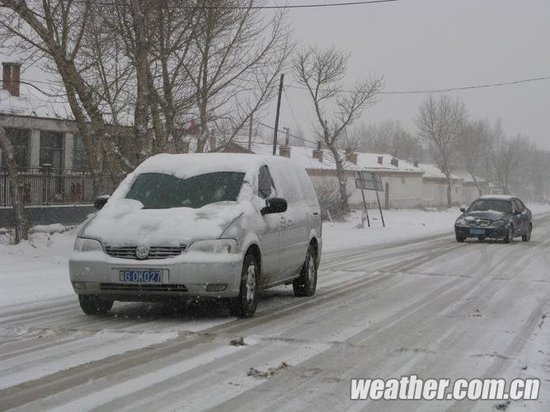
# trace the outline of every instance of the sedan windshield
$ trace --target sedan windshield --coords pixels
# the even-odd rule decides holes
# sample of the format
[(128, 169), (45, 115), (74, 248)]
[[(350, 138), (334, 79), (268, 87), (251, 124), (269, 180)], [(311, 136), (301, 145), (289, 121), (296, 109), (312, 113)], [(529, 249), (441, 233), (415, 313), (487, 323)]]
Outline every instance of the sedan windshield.
[(161, 209), (179, 207), (199, 208), (208, 204), (225, 201), (236, 201), (244, 179), (244, 173), (230, 172), (214, 172), (183, 179), (171, 175), (159, 173), (145, 173), (138, 175), (125, 198), (141, 201), (145, 209)]
[(495, 211), (505, 213), (512, 213), (512, 207), (511, 202), (507, 200), (497, 199), (479, 199), (474, 202), (469, 208), (469, 212), (476, 211)]

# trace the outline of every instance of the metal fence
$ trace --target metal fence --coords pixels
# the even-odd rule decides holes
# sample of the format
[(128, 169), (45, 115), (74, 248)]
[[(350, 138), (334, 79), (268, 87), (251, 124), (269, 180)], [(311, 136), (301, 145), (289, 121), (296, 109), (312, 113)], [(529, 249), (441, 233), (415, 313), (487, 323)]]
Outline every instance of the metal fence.
[[(93, 180), (91, 174), (86, 171), (79, 171), (63, 169), (42, 168), (38, 169), (27, 169), (19, 172), (20, 180), (22, 185), (23, 199), (24, 203), (28, 205), (44, 205), (69, 204), (92, 203), (94, 199), (93, 186)], [(6, 170), (0, 171), (0, 206), (11, 206), (10, 182)], [(111, 193), (116, 187), (119, 180), (113, 179), (109, 176), (99, 176), (99, 183), (103, 189), (103, 193)]]

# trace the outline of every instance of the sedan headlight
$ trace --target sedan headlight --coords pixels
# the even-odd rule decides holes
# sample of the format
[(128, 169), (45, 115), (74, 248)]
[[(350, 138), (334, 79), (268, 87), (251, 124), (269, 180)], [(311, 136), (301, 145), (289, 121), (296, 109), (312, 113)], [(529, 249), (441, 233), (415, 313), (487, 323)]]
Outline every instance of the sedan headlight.
[(194, 242), (188, 247), (187, 252), (217, 253), (237, 253), (237, 244), (236, 240), (232, 239), (216, 239), (214, 240), (203, 240)]
[(74, 246), (74, 250), (77, 251), (82, 252), (103, 251), (103, 249), (102, 244), (98, 240), (87, 238), (77, 237)]
[(506, 224), (507, 223), (503, 220), (494, 220), (490, 225), (490, 227), (496, 228), (502, 226)]
[(464, 218), (458, 218), (455, 223), (455, 225), (464, 226), (466, 225), (466, 222)]

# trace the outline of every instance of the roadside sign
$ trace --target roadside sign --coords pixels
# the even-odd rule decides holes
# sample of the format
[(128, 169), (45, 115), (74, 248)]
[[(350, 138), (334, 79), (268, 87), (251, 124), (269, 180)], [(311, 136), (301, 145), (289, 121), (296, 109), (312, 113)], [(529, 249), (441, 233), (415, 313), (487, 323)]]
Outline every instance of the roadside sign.
[(358, 171), (358, 176), (355, 180), (356, 188), (359, 189), (375, 191), (383, 192), (384, 190), (381, 178), (372, 172), (364, 171)]
[[(385, 221), (383, 215), (379, 197), (379, 192), (384, 192), (384, 187), (381, 178), (373, 172), (363, 171), (357, 171), (355, 181), (356, 188), (361, 190), (363, 200), (364, 210), (369, 228), (370, 226), (370, 220), (368, 214), (368, 210), (366, 201), (364, 193), (364, 190), (368, 190), (375, 191), (379, 210), (382, 221), (383, 227), (385, 227)], [(362, 219), (363, 223), (362, 225), (364, 228), (364, 219)]]

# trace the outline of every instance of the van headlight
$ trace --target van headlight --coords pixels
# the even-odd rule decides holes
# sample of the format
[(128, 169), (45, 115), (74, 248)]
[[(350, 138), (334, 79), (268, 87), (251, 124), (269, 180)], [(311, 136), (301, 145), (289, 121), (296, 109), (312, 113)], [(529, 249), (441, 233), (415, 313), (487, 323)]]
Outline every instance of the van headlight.
[(81, 252), (104, 251), (102, 245), (98, 240), (87, 238), (77, 237), (74, 246), (74, 250)]
[(217, 253), (215, 254), (224, 253), (237, 253), (237, 244), (236, 240), (232, 239), (216, 239), (214, 240), (203, 240), (194, 242), (187, 248), (187, 252)]

